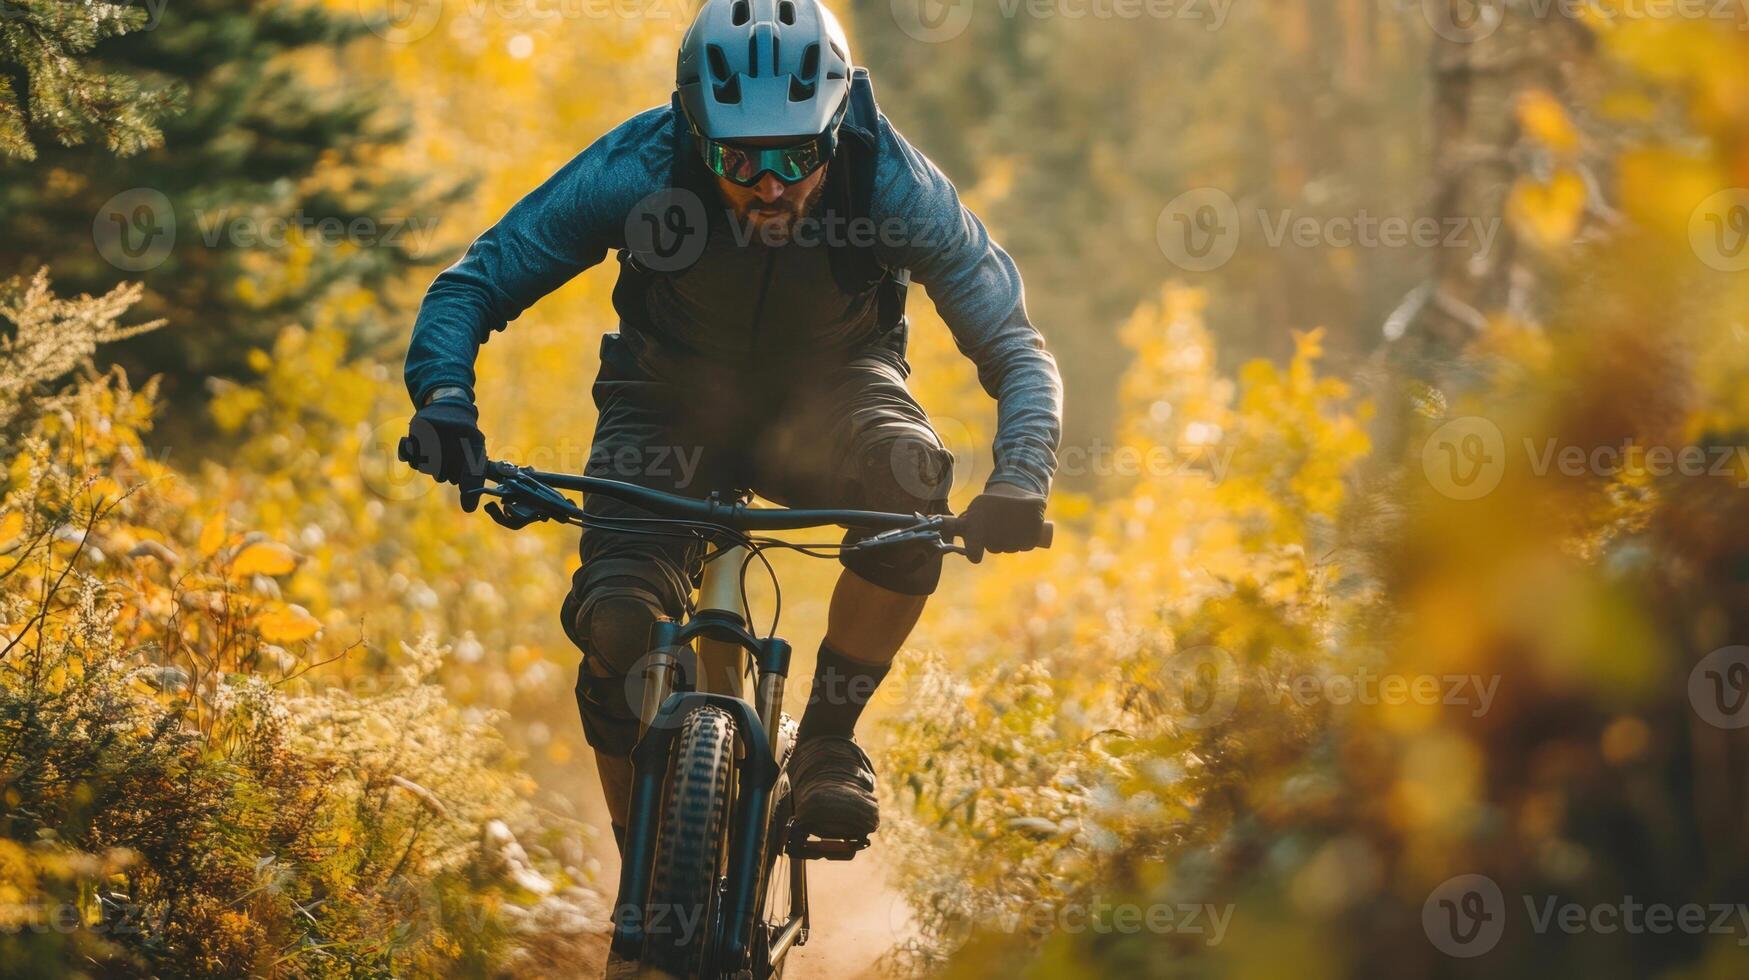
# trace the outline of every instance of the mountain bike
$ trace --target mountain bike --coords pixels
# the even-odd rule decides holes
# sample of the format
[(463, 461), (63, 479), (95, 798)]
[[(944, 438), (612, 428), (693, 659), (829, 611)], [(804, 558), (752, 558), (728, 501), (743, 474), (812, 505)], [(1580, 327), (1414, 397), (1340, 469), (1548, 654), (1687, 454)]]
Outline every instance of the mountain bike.
[[(776, 635), (782, 592), (765, 550), (779, 547), (822, 558), (911, 544), (964, 555), (958, 517), (835, 509), (814, 510), (752, 507), (750, 493), (727, 490), (696, 499), (602, 478), (542, 472), (502, 462), (488, 462), (485, 486), (463, 492), (497, 498), (484, 506), (495, 521), (514, 529), (539, 521), (671, 535), (694, 535), (708, 545), (692, 613), (680, 620), (657, 620), (641, 668), (640, 737), (632, 754), (634, 773), (611, 946), (616, 958), (678, 976), (764, 978), (781, 976), (788, 952), (807, 941), (809, 925), (806, 864), (810, 859), (849, 860), (869, 841), (822, 839), (796, 828), (787, 772), (797, 726), (781, 709), (792, 647)], [(776, 607), (765, 635), (756, 635), (750, 616), (746, 574), (755, 560), (769, 572)], [(588, 514), (561, 491), (606, 495), (645, 509), (654, 518), (610, 519)], [(795, 544), (758, 533), (834, 526), (868, 532), (853, 543)], [(741, 680), (752, 675), (754, 700), (741, 696)], [(1052, 528), (1047, 522), (1039, 545), (1049, 547)]]

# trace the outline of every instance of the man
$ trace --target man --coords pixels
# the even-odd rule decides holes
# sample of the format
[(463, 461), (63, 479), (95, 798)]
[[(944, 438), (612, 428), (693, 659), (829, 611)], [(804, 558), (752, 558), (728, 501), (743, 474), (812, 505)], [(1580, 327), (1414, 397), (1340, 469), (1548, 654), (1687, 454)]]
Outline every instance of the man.
[[(1028, 550), (1038, 542), (1060, 431), (1060, 383), (1056, 367), (1026, 315), (1019, 273), (936, 167), (904, 140), (875, 108), (866, 72), (852, 67), (845, 33), (818, 0), (706, 0), (682, 42), (672, 104), (638, 114), (603, 137), (520, 202), (432, 284), (419, 313), (405, 369), (423, 471), (464, 487), (479, 486), (485, 450), (473, 397), (478, 346), (541, 297), (617, 250), (621, 267), (614, 299), (622, 330), (605, 338), (593, 397), (600, 412), (588, 472), (694, 496), (744, 487), (791, 506), (943, 513), (953, 461), (906, 387), (904, 295), (910, 277), (922, 282), (998, 407), (994, 474), (966, 512), (968, 554)], [(872, 767), (852, 736), (858, 717), (938, 584), (942, 559), (933, 552), (844, 557), (793, 762), (798, 824), (822, 838), (861, 839), (879, 826)], [(683, 614), (701, 553), (694, 540), (635, 533), (623, 526), (583, 531), (580, 566), (562, 610), (563, 627), (584, 654), (576, 691), (587, 739), (595, 751), (616, 835), (623, 834), (638, 718), (625, 684), (657, 617)], [(639, 517), (637, 507), (591, 496), (585, 509), (602, 518)]]

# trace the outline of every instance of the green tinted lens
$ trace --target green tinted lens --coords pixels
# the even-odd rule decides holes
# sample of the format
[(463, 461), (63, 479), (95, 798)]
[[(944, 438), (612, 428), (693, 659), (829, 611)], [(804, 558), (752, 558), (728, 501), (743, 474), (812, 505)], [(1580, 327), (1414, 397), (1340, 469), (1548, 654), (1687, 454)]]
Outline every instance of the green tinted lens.
[(765, 172), (770, 172), (786, 183), (799, 181), (818, 169), (822, 161), (818, 139), (790, 146), (769, 148), (743, 147), (703, 139), (703, 160), (713, 173), (744, 186), (752, 186)]

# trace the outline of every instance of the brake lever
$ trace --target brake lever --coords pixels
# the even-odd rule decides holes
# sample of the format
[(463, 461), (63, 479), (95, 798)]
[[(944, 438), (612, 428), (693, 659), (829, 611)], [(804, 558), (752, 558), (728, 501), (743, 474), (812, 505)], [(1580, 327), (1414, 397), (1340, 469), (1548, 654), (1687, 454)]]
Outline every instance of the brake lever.
[[(938, 538), (935, 543), (937, 554), (957, 554), (970, 558), (971, 554), (963, 545), (952, 543), (946, 540)], [(973, 563), (977, 563), (976, 559)]]
[(495, 500), (484, 505), (485, 512), (501, 525), (514, 530), (518, 530), (545, 518), (537, 515), (533, 516), (525, 516), (515, 513), (500, 506)]
[(869, 551), (915, 542), (928, 542), (938, 548), (952, 549), (941, 533), (941, 517), (925, 518), (918, 514), (919, 523), (908, 527), (891, 529), (863, 538), (845, 550), (846, 552)]

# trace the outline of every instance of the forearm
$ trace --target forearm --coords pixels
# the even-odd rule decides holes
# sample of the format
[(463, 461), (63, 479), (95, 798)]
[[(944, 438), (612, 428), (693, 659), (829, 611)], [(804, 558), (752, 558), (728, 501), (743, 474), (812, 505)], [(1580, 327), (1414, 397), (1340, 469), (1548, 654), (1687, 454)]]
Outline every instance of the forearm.
[(438, 389), (461, 388), (472, 398), (475, 382), (474, 364), (480, 345), (493, 327), (494, 318), (478, 291), (466, 283), (451, 277), (455, 270), (451, 269), (440, 275), (428, 291), (421, 305), (404, 365), (404, 380), (415, 405), (421, 405)]
[[(997, 401), (997, 429), (993, 446), (994, 464), (989, 482), (1008, 484), (1047, 496), (1057, 464), (1057, 452), (1061, 437), (1062, 387), (1055, 359), (1036, 341), (1014, 345), (989, 372), (993, 379), (985, 384)], [(980, 365), (980, 375), (987, 373)]]

